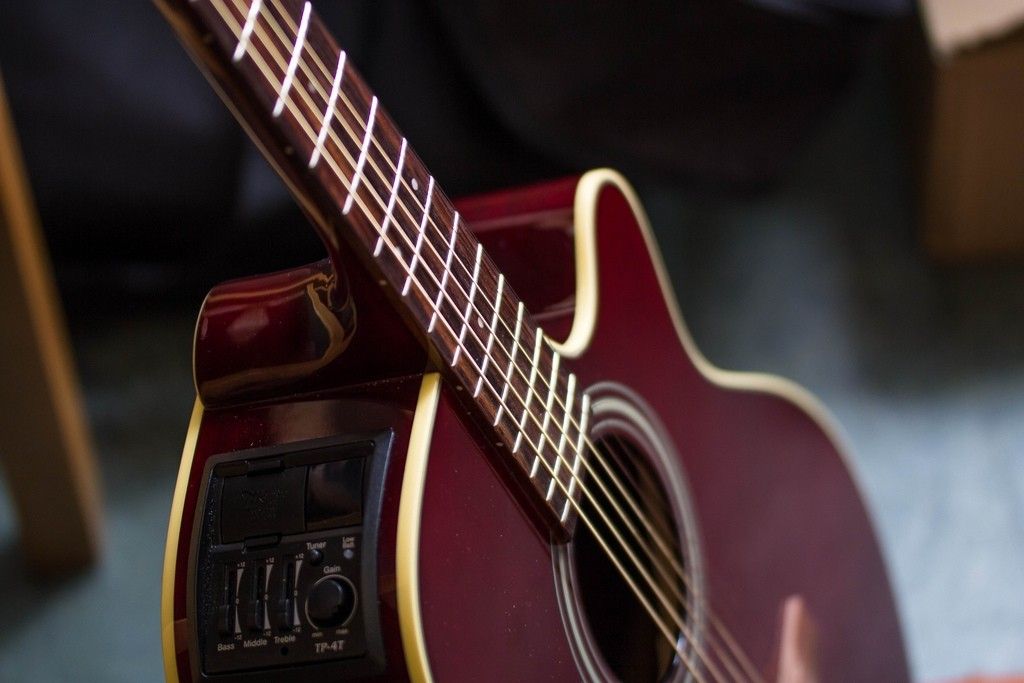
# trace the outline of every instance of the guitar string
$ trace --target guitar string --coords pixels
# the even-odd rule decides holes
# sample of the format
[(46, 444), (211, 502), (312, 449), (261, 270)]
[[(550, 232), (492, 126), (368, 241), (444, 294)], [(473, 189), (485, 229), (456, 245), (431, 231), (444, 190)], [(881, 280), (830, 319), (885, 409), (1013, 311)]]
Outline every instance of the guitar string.
[[(488, 383), (489, 385), (489, 382)], [(547, 463), (546, 464), (547, 466)]]
[[(651, 560), (663, 577), (669, 580), (669, 586), (675, 594), (676, 599), (683, 603), (685, 609), (691, 609), (687, 603), (689, 602), (683, 594), (678, 589), (666, 571), (663, 565), (661, 564), (647, 545), (641, 542), (640, 544), (643, 548), (649, 560)], [(689, 580), (689, 578), (685, 572), (677, 563), (673, 561), (673, 564), (676, 571), (681, 577), (692, 593), (695, 595), (695, 599), (699, 599), (704, 605), (714, 628), (721, 630), (723, 627), (721, 623), (714, 614), (707, 602), (703, 598)], [(617, 510), (618, 514), (623, 517), (630, 529), (636, 539), (639, 540), (639, 535), (636, 530), (635, 526), (630, 523), (628, 519), (624, 517), (615, 500), (608, 492), (603, 483), (597, 475), (584, 460), (583, 464), (587, 465), (587, 469), (591, 469), (594, 476), (594, 478), (602, 489), (606, 497)], [(638, 518), (642, 520), (650, 533), (657, 537), (657, 532), (652, 529), (647, 518), (643, 514), (636, 510), (636, 505), (629, 496), (618, 481), (615, 481), (616, 485), (627, 498), (631, 506), (638, 513)], [(321, 97), (325, 98), (325, 103), (327, 105), (326, 96), (320, 85), (319, 81), (309, 72), (305, 62), (301, 62), (303, 70), (306, 74), (310, 81), (310, 84), (315, 86), (320, 91)], [(599, 461), (611, 477), (615, 477), (614, 473), (603, 460), (600, 455), (600, 451), (594, 451), (592, 443), (591, 445), (588, 438), (588, 445)], [(284, 44), (288, 43), (287, 38), (283, 36), (281, 30), (277, 25), (272, 15), (268, 13), (269, 19), (275, 23), (274, 29), (278, 36)], [(666, 557), (672, 560), (672, 556), (670, 552), (665, 551), (664, 546), (664, 542), (659, 537), (658, 540)], [(322, 62), (315, 51), (309, 50), (311, 52), (320, 64), (321, 72), (327, 73), (326, 72)], [(372, 165), (379, 176), (383, 177), (383, 175), (378, 167), (370, 156), (371, 167)], [(294, 27), (294, 23), (290, 21), (290, 16), (285, 12), (278, 5), (278, 9), (285, 18), (288, 19), (290, 24)], [(355, 112), (351, 104), (343, 94), (343, 98), (350, 111), (355, 115)], [(341, 144), (333, 134), (333, 129), (332, 132), (331, 138), (339, 148), (344, 149)], [(403, 210), (410, 219), (410, 220), (414, 220), (406, 206), (401, 202)], [(374, 145), (383, 153), (380, 143), (374, 138)], [(732, 644), (726, 643), (728, 649), (732, 650), (736, 648), (735, 641)], [(343, 125), (351, 135), (352, 132), (345, 123), (343, 119), (342, 121)], [(433, 246), (433, 245), (428, 242), (428, 243), (435, 254), (439, 259), (439, 256)], [(730, 662), (727, 661), (727, 665), (735, 674), (735, 670)], [(519, 371), (521, 376), (525, 379), (521, 369), (517, 367), (518, 372)], [(499, 340), (499, 345), (504, 350), (504, 345)], [(478, 308), (474, 307), (475, 312), (479, 314), (480, 313)], [(307, 99), (307, 103), (313, 108), (312, 103)], [(390, 163), (390, 158), (385, 155), (387, 154), (381, 154), (386, 157)], [(382, 203), (378, 194), (377, 198), (379, 203)], [(477, 337), (478, 342), (482, 344), (482, 340)], [(376, 195), (375, 188), (370, 187)], [(431, 224), (434, 222), (432, 217), (430, 217)], [(281, 64), (280, 58), (278, 59), (279, 66)], [(307, 47), (303, 46), (303, 51), (305, 51)], [(438, 234), (443, 234), (437, 229)], [(561, 405), (561, 400), (559, 396), (559, 402)], [(568, 461), (564, 460), (568, 466)], [(437, 228), (436, 223), (433, 227)], [(266, 37), (264, 34), (264, 38), (266, 41)], [(572, 422), (576, 422), (574, 418)], [(355, 116), (358, 120), (358, 115)], [(321, 130), (321, 135), (324, 133)], [(507, 331), (507, 326), (504, 327)], [(404, 178), (402, 178), (404, 184)], [(461, 287), (461, 283), (458, 283)]]
[[(309, 75), (308, 70), (305, 69), (305, 64), (303, 63), (304, 68), (304, 72), (305, 70), (307, 75), (310, 79), (310, 83), (319, 86), (319, 84), (317, 80), (310, 73)], [(613, 503), (614, 506), (615, 502), (613, 498), (608, 493), (606, 489), (604, 494), (608, 497), (609, 501)], [(647, 553), (649, 557), (648, 559), (655, 560), (650, 552), (649, 548), (647, 548)], [(659, 566), (659, 570), (664, 574), (664, 570), (663, 567)], [(335, 144), (339, 146), (340, 147), (341, 146), (335, 137)], [(607, 464), (603, 462), (602, 461), (602, 465), (607, 469), (608, 469)], [(379, 142), (378, 144), (376, 140), (374, 140), (375, 144), (377, 145), (378, 149), (380, 149)], [(407, 209), (405, 209), (406, 213), (406, 215), (412, 218), (409, 214)], [(678, 591), (676, 591), (677, 594), (677, 598), (682, 598), (682, 596), (678, 594)], [(642, 518), (646, 523), (646, 520), (641, 513), (640, 518)], [(281, 37), (279, 28), (277, 30), (279, 37)], [(307, 103), (311, 105), (312, 107), (312, 103), (307, 99)], [(288, 16), (286, 13), (282, 12), (283, 15), (287, 17)], [(611, 473), (614, 477), (614, 474), (610, 471), (612, 470), (608, 470), (610, 475)], [(683, 576), (684, 580), (689, 577), (686, 577), (684, 573)], [(379, 168), (374, 169), (378, 171), (378, 175), (380, 172)], [(282, 41), (286, 43), (286, 41), (282, 36)], [(618, 510), (619, 514), (622, 515), (621, 510)], [(278, 59), (279, 65), (281, 64), (280, 59)], [(323, 70), (322, 63), (321, 61), (321, 70)], [(597, 480), (598, 479), (595, 473), (595, 480)], [(635, 535), (635, 528), (632, 529)], [(269, 18), (273, 19), (272, 14)], [(349, 104), (350, 109), (351, 109), (351, 105), (352, 104), (346, 103)], [(683, 598), (682, 601), (685, 602), (685, 598)], [(378, 197), (378, 201), (380, 201), (379, 196)], [(482, 341), (481, 340), (480, 341), (478, 337), (478, 342)], [(264, 39), (266, 39), (266, 36), (264, 36)], [(315, 51), (313, 54), (316, 55)], [(376, 166), (375, 162), (373, 165)], [(675, 588), (674, 585), (671, 587)], [(531, 415), (531, 417), (534, 417), (534, 416)], [(321, 90), (321, 94), (323, 94), (322, 92)], [(436, 252), (435, 250), (435, 254), (436, 256)], [(535, 418), (535, 422), (536, 422), (536, 418)], [(731, 666), (730, 664), (730, 668), (732, 668)], [(546, 461), (545, 464), (547, 465)], [(620, 541), (621, 543), (621, 538)], [(712, 616), (714, 615), (709, 615)]]
[[(730, 660), (724, 657), (721, 648), (714, 649), (736, 680), (743, 680), (744, 676), (750, 681), (764, 681), (761, 677), (719, 617), (715, 613), (701, 596), (700, 600), (704, 602), (705, 612), (711, 625), (717, 632), (717, 637), (743, 670), (743, 675), (739, 672)], [(612, 433), (601, 439), (599, 443), (608, 450), (609, 458), (598, 460), (610, 475), (615, 476), (608, 461), (615, 460), (626, 475), (624, 464), (633, 460), (629, 455), (629, 447), (624, 444), (620, 434)], [(646, 527), (651, 529), (646, 515), (638, 509), (631, 497), (629, 503), (636, 517), (643, 519)], [(681, 573), (687, 590), (694, 593), (688, 574)], [(662, 530), (671, 538), (671, 530), (667, 526)], [(667, 556), (672, 557), (670, 549), (663, 549)], [(639, 484), (634, 481), (634, 487), (639, 491)], [(680, 596), (681, 601), (686, 605), (686, 599)], [(737, 657), (737, 651), (745, 656)]]
[[(644, 593), (639, 589), (617, 555), (607, 545), (577, 501), (567, 494), (567, 499), (576, 509), (578, 515), (590, 528), (596, 540), (600, 543), (606, 554), (643, 604), (651, 618), (673, 648), (686, 668), (699, 682), (703, 682), (703, 678), (686, 655), (685, 649), (681, 649), (672, 630), (667, 627)], [(298, 122), (302, 124), (305, 133), (310, 141), (315, 140), (315, 136), (304, 116), (297, 109), (297, 105), (293, 106), (293, 100), (288, 98), (285, 107), (292, 112)], [(412, 271), (401, 258), (401, 252), (381, 230), (381, 225), (375, 225), (399, 264), (412, 276)], [(252, 58), (270, 84), (279, 84), (261, 58), (254, 54)], [(231, 15), (225, 15), (222, 9), (228, 9), (215, 0), (211, 4), (215, 7), (227, 24), (231, 20), (234, 24), (233, 34), (237, 36), (236, 29), (240, 28)], [(686, 634), (688, 630), (684, 623), (679, 623), (680, 630), (696, 654), (700, 659), (699, 643)], [(557, 478), (551, 465), (542, 458), (538, 458), (543, 462), (545, 467), (552, 475), (552, 479), (568, 494), (568, 489), (563, 481)], [(337, 177), (344, 185), (349, 185), (329, 154), (325, 156)], [(420, 292), (426, 297), (427, 293), (419, 279), (412, 278)], [(678, 621), (678, 617), (663, 600), (661, 606)], [(447, 319), (441, 316), (442, 321), (454, 338), (455, 333)], [(488, 387), (493, 394), (500, 399), (499, 395), (489, 380), (485, 378)], [(709, 670), (716, 668), (711, 660), (705, 657), (704, 664)], [(478, 372), (481, 370), (467, 350), (467, 356)], [(648, 586), (658, 593), (658, 589), (647, 575)], [(633, 555), (633, 561), (644, 574), (645, 571)], [(356, 200), (366, 210), (361, 197), (355, 194)], [(605, 518), (605, 522), (614, 533), (614, 528)], [(539, 451), (531, 440), (530, 444), (539, 455)], [(631, 555), (630, 549), (623, 544), (624, 549)], [(531, 412), (531, 417), (537, 422), (536, 417)], [(403, 231), (403, 235), (409, 241), (407, 236)], [(427, 296), (428, 303), (432, 303)]]
[[(744, 652), (712, 609), (704, 594), (693, 584), (688, 574), (678, 562), (659, 533), (653, 529), (647, 516), (640, 513), (637, 504), (586, 436), (587, 445), (627, 503), (641, 521), (647, 532), (656, 542), (663, 556), (672, 564), (672, 568), (683, 581), (687, 589), (704, 608), (714, 629), (720, 632), (720, 637), (751, 678), (757, 681), (760, 677)], [(685, 598), (670, 578), (662, 563), (655, 558), (655, 554), (646, 543), (641, 543), (645, 553), (657, 567), (677, 598), (686, 604)], [(326, 105), (330, 103), (320, 81), (310, 72), (306, 60), (299, 62), (310, 83), (314, 85)], [(585, 469), (590, 472), (607, 498), (615, 505), (615, 501), (584, 456), (582, 463)], [(312, 55), (323, 75), (331, 79), (330, 75), (317, 52), (305, 44), (301, 49)], [(393, 171), (397, 171), (389, 154), (385, 151), (376, 137), (371, 135), (373, 144), (381, 154)], [(268, 16), (278, 37), (285, 46), (289, 41), (268, 9)], [(297, 28), (291, 17), (276, 0), (271, 0), (293, 31)], [(342, 91), (341, 98), (356, 121), (361, 123), (362, 119), (348, 98)], [(380, 179), (386, 180), (386, 176), (371, 155), (367, 160)], [(419, 197), (411, 189), (403, 176), (397, 176), (421, 209), (425, 208), (419, 201)], [(416, 222), (405, 202), (399, 199), (398, 204), (409, 220)], [(617, 513), (624, 518), (632, 534), (639, 539), (640, 534), (619, 509)], [(456, 253), (454, 259), (462, 268), (464, 273), (469, 274), (468, 267)], [(443, 237), (443, 233), (432, 217), (428, 215), (428, 220), (438, 234)], [(332, 128), (330, 132), (335, 145), (344, 150), (344, 145), (337, 139)], [(343, 118), (339, 117), (347, 133), (354, 138), (354, 134)], [(579, 431), (579, 425), (574, 415), (570, 414), (570, 423)], [(515, 344), (527, 354), (527, 350), (519, 342), (515, 335), (511, 335)], [(521, 378), (528, 379), (522, 369), (515, 363), (515, 368)], [(566, 407), (560, 396), (556, 394), (556, 400), (564, 412)], [(509, 352), (498, 337), (498, 346), (509, 357)], [(546, 379), (541, 372), (542, 388), (550, 388)], [(440, 261), (440, 255), (428, 240), (428, 246)], [(506, 332), (512, 332), (503, 318), (502, 326)], [(473, 305), (474, 312), (483, 317), (479, 307)], [(457, 284), (465, 296), (462, 284), (456, 279)]]
[[(389, 239), (388, 241), (389, 245), (399, 257), (399, 261), (401, 262), (401, 255), (399, 251), (394, 246)], [(402, 265), (406, 270), (406, 271), (411, 273), (411, 269), (408, 265), (407, 267), (402, 261)], [(445, 326), (450, 328), (448, 329), (452, 330), (449, 324), (448, 323), (447, 319), (444, 319)], [(488, 383), (490, 389), (493, 392), (497, 395), (497, 393), (490, 384), (489, 380)], [(418, 287), (422, 290), (423, 288), (421, 284), (417, 279), (416, 283)], [(604, 541), (601, 538), (600, 534), (596, 533), (595, 534), (595, 535), (598, 539)], [(545, 460), (545, 467), (549, 469), (551, 469), (550, 468), (547, 462)], [(607, 552), (611, 553), (610, 549), (607, 549), (607, 545), (605, 543), (604, 546), (607, 550)], [(587, 519), (587, 520), (589, 524), (589, 519), (584, 515), (581, 516), (585, 519)], [(268, 79), (268, 80), (272, 80), (271, 77), (265, 73), (265, 75), (267, 75)], [(560, 487), (561, 485), (564, 490), (564, 484), (560, 483), (559, 481)], [(264, 72), (266, 71), (266, 67), (261, 65), (264, 70)], [(667, 634), (668, 628), (663, 627)], [(361, 204), (362, 202), (362, 198), (360, 196), (359, 200)], [(403, 236), (407, 238), (408, 239), (406, 235), (403, 232)], [(683, 630), (686, 631), (685, 626), (683, 626)], [(474, 366), (475, 364), (475, 360), (473, 360)], [(307, 122), (303, 121), (304, 125)], [(606, 518), (606, 523), (609, 523)], [(643, 599), (644, 596), (639, 596)], [(378, 225), (378, 230), (380, 230), (380, 228)], [(536, 420), (535, 416), (533, 416), (535, 420), (536, 422)], [(280, 60), (278, 60), (279, 62), (279, 66), (280, 64)], [(340, 178), (340, 173), (339, 175), (339, 180)], [(649, 582), (649, 577), (647, 577)], [(425, 294), (425, 290), (423, 290), (424, 292)], [(336, 167), (335, 170), (337, 171)], [(532, 447), (532, 442), (531, 445)], [(685, 659), (685, 654), (684, 657)]]
[[(635, 503), (618, 480), (615, 474), (608, 466), (601, 457), (599, 450), (595, 451), (592, 445), (587, 438), (588, 446), (611, 478), (621, 493), (647, 529), (648, 533), (654, 537), (664, 555), (672, 564), (675, 571), (682, 579), (687, 588), (705, 608), (713, 628), (719, 631), (725, 630), (724, 624), (714, 613), (704, 595), (696, 589), (689, 577), (675, 559), (658, 533), (651, 526), (646, 516), (639, 512)], [(644, 552), (657, 568), (662, 577), (668, 580), (668, 584), (677, 599), (683, 603), (685, 609), (691, 609), (686, 599), (669, 576), (663, 565), (656, 557), (647, 544), (641, 542)], [(609, 501), (616, 507), (619, 515), (624, 518), (635, 538), (640, 536), (628, 518), (624, 517), (615, 500), (608, 492), (604, 484), (584, 459), (583, 464), (592, 474)], [(745, 657), (735, 641), (726, 633), (722, 639), (726, 641), (726, 645), (741, 662), (741, 666), (748, 669), (748, 673), (754, 669), (748, 660), (744, 662)], [(330, 107), (330, 103), (318, 79), (311, 73), (305, 61), (301, 61), (300, 64), (310, 83), (316, 87), (326, 104)], [(273, 16), (268, 9), (268, 17), (274, 24), (273, 28), (283, 44), (288, 45), (289, 41), (280, 28)], [(288, 13), (274, 0), (279, 12), (294, 31), (295, 25)], [(319, 66), (321, 72), (329, 77), (325, 66), (317, 53), (309, 47), (308, 52), (313, 55)], [(372, 136), (375, 147), (395, 170), (389, 156), (385, 152), (376, 138)], [(348, 98), (342, 92), (342, 97), (346, 105), (357, 121), (361, 120)], [(369, 160), (371, 165), (380, 177), (385, 177), (371, 156)], [(400, 202), (402, 209), (410, 220), (415, 220), (410, 213), (404, 202)], [(425, 213), (439, 235), (443, 235), (431, 216)], [(342, 145), (331, 129), (331, 136), (336, 145), (343, 149)], [(440, 258), (432, 244), (428, 240), (428, 245), (438, 258)], [(342, 118), (342, 124), (351, 136), (352, 132)], [(575, 417), (570, 414), (571, 420), (579, 431), (579, 426), (576, 422)], [(464, 272), (468, 273), (468, 269), (461, 260), (457, 259), (463, 267)], [(525, 375), (517, 364), (516, 369), (525, 380)], [(404, 177), (399, 176), (403, 184), (408, 187)], [(499, 338), (499, 346), (508, 354)], [(557, 396), (558, 402), (564, 408), (561, 397)], [(408, 192), (415, 198), (419, 204), (418, 198), (414, 193)], [(729, 668), (734, 672), (732, 664), (727, 662)], [(503, 326), (507, 332), (508, 328), (503, 319)], [(307, 52), (307, 46), (303, 45), (302, 51)], [(757, 678), (757, 674), (755, 670), (752, 677)], [(475, 312), (480, 313), (478, 308), (474, 307)], [(734, 653), (739, 650), (739, 657)], [(542, 378), (546, 386), (548, 382)], [(331, 112), (324, 114), (328, 117)], [(457, 282), (461, 290), (461, 283)]]
[[(717, 630), (719, 639), (724, 642), (725, 646), (743, 669), (746, 676), (752, 681), (762, 682), (764, 680), (749, 657), (736, 640), (720, 617), (714, 612), (706, 598), (703, 594), (698, 594), (697, 599), (704, 604), (706, 613), (713, 629)], [(682, 578), (687, 589), (692, 593), (696, 593), (687, 572), (679, 565), (677, 571)], [(613, 434), (609, 441), (619, 444), (617, 450), (620, 457), (625, 457), (626, 448), (618, 434)], [(669, 549), (663, 546), (660, 535), (651, 533), (664, 553), (670, 560), (674, 560), (674, 556)], [(632, 498), (627, 496), (628, 501), (635, 514), (643, 520), (646, 527), (651, 529), (646, 516), (642, 516), (636, 508), (636, 504)], [(606, 471), (612, 474), (607, 463), (603, 460), (599, 460)], [(622, 487), (617, 478), (612, 476), (622, 492)]]
[[(673, 591), (676, 595), (676, 599), (683, 603), (686, 609), (690, 610), (692, 608), (687, 604), (688, 602), (681, 592), (680, 593), (673, 582), (669, 584)], [(649, 559), (651, 559), (653, 563), (657, 565), (657, 559), (650, 551), (650, 549), (645, 547), (644, 549)], [(658, 569), (662, 576), (672, 582), (671, 576), (670, 578), (663, 566), (658, 565)], [(316, 80), (314, 76), (304, 69), (307, 75), (310, 79), (311, 84), (315, 84), (319, 85)], [(277, 32), (278, 36), (285, 45), (289, 42), (286, 37), (282, 36), (280, 31), (278, 28)], [(615, 505), (615, 500), (605, 491), (609, 501)], [(635, 528), (630, 525), (634, 536), (636, 536), (636, 532)], [(411, 219), (413, 218), (408, 214), (408, 210), (406, 208), (406, 214)], [(287, 16), (287, 14), (282, 11), (283, 16)], [(321, 91), (321, 95), (324, 96), (322, 89)], [(335, 143), (340, 145), (335, 139)], [(279, 65), (282, 65), (280, 61), (279, 59)], [(323, 130), (320, 135), (323, 136)], [(375, 170), (377, 170), (379, 175), (379, 168)], [(619, 514), (621, 515), (621, 510), (619, 510)], [(270, 19), (273, 20), (272, 14)], [(595, 479), (597, 478), (595, 472)], [(599, 453), (597, 457), (600, 457)], [(373, 165), (376, 166), (375, 162)], [(279, 9), (280, 12), (280, 6)], [(730, 666), (731, 669), (731, 663)]]

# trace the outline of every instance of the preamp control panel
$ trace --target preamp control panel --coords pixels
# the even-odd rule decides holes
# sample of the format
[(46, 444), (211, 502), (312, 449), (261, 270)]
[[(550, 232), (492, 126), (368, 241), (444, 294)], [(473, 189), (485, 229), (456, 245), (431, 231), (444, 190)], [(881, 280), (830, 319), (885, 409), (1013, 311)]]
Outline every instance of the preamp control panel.
[(368, 675), (383, 672), (384, 662), (379, 620), (376, 561), (377, 522), (392, 434), (387, 433), (293, 444), (285, 448), (259, 449), (215, 456), (207, 466), (204, 513), (197, 523), (197, 558), (190, 584), (199, 657), (199, 674), (204, 680), (235, 681), (291, 680), (323, 680), (324, 676)]

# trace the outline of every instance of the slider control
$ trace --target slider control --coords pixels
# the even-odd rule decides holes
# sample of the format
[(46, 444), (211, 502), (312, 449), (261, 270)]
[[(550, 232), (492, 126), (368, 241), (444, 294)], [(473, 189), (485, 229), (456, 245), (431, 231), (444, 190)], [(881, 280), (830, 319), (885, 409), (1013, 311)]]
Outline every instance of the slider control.
[(240, 570), (233, 567), (225, 567), (221, 595), (221, 601), (217, 611), (217, 622), (220, 635), (227, 636), (237, 632), (238, 628), (236, 617), (236, 607), (237, 589), (240, 577)]
[(267, 565), (261, 564), (256, 567), (251, 586), (250, 600), (247, 617), (250, 631), (263, 631), (266, 627), (266, 607)]
[(297, 561), (292, 560), (284, 563), (280, 581), (279, 590), (275, 603), (274, 616), (275, 626), (281, 631), (291, 631), (297, 624), (295, 605), (295, 591), (297, 568)]

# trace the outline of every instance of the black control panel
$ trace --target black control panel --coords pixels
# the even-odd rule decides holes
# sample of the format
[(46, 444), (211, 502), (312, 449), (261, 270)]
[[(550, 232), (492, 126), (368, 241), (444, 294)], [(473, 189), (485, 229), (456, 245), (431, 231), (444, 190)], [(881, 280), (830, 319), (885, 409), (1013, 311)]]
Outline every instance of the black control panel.
[(190, 584), (200, 675), (204, 680), (231, 681), (324, 680), (328, 677), (370, 675), (384, 671), (384, 658), (377, 601), (377, 524), (392, 433), (290, 444), (285, 448), (255, 449), (217, 456), (208, 462), (201, 518), (197, 519), (195, 565)]

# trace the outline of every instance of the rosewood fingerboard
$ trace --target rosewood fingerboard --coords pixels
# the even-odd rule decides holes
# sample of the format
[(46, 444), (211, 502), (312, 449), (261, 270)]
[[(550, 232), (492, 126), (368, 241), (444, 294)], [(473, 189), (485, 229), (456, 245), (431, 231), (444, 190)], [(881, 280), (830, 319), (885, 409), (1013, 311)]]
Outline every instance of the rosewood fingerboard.
[(556, 533), (570, 535), (576, 521), (589, 415), (589, 401), (519, 299), (397, 127), (308, 3), (290, 0), (159, 0), (162, 9), (257, 143), (286, 180), (335, 258), (343, 241), (391, 292), (394, 303), (432, 350), (492, 438), (496, 448), (534, 498)]

